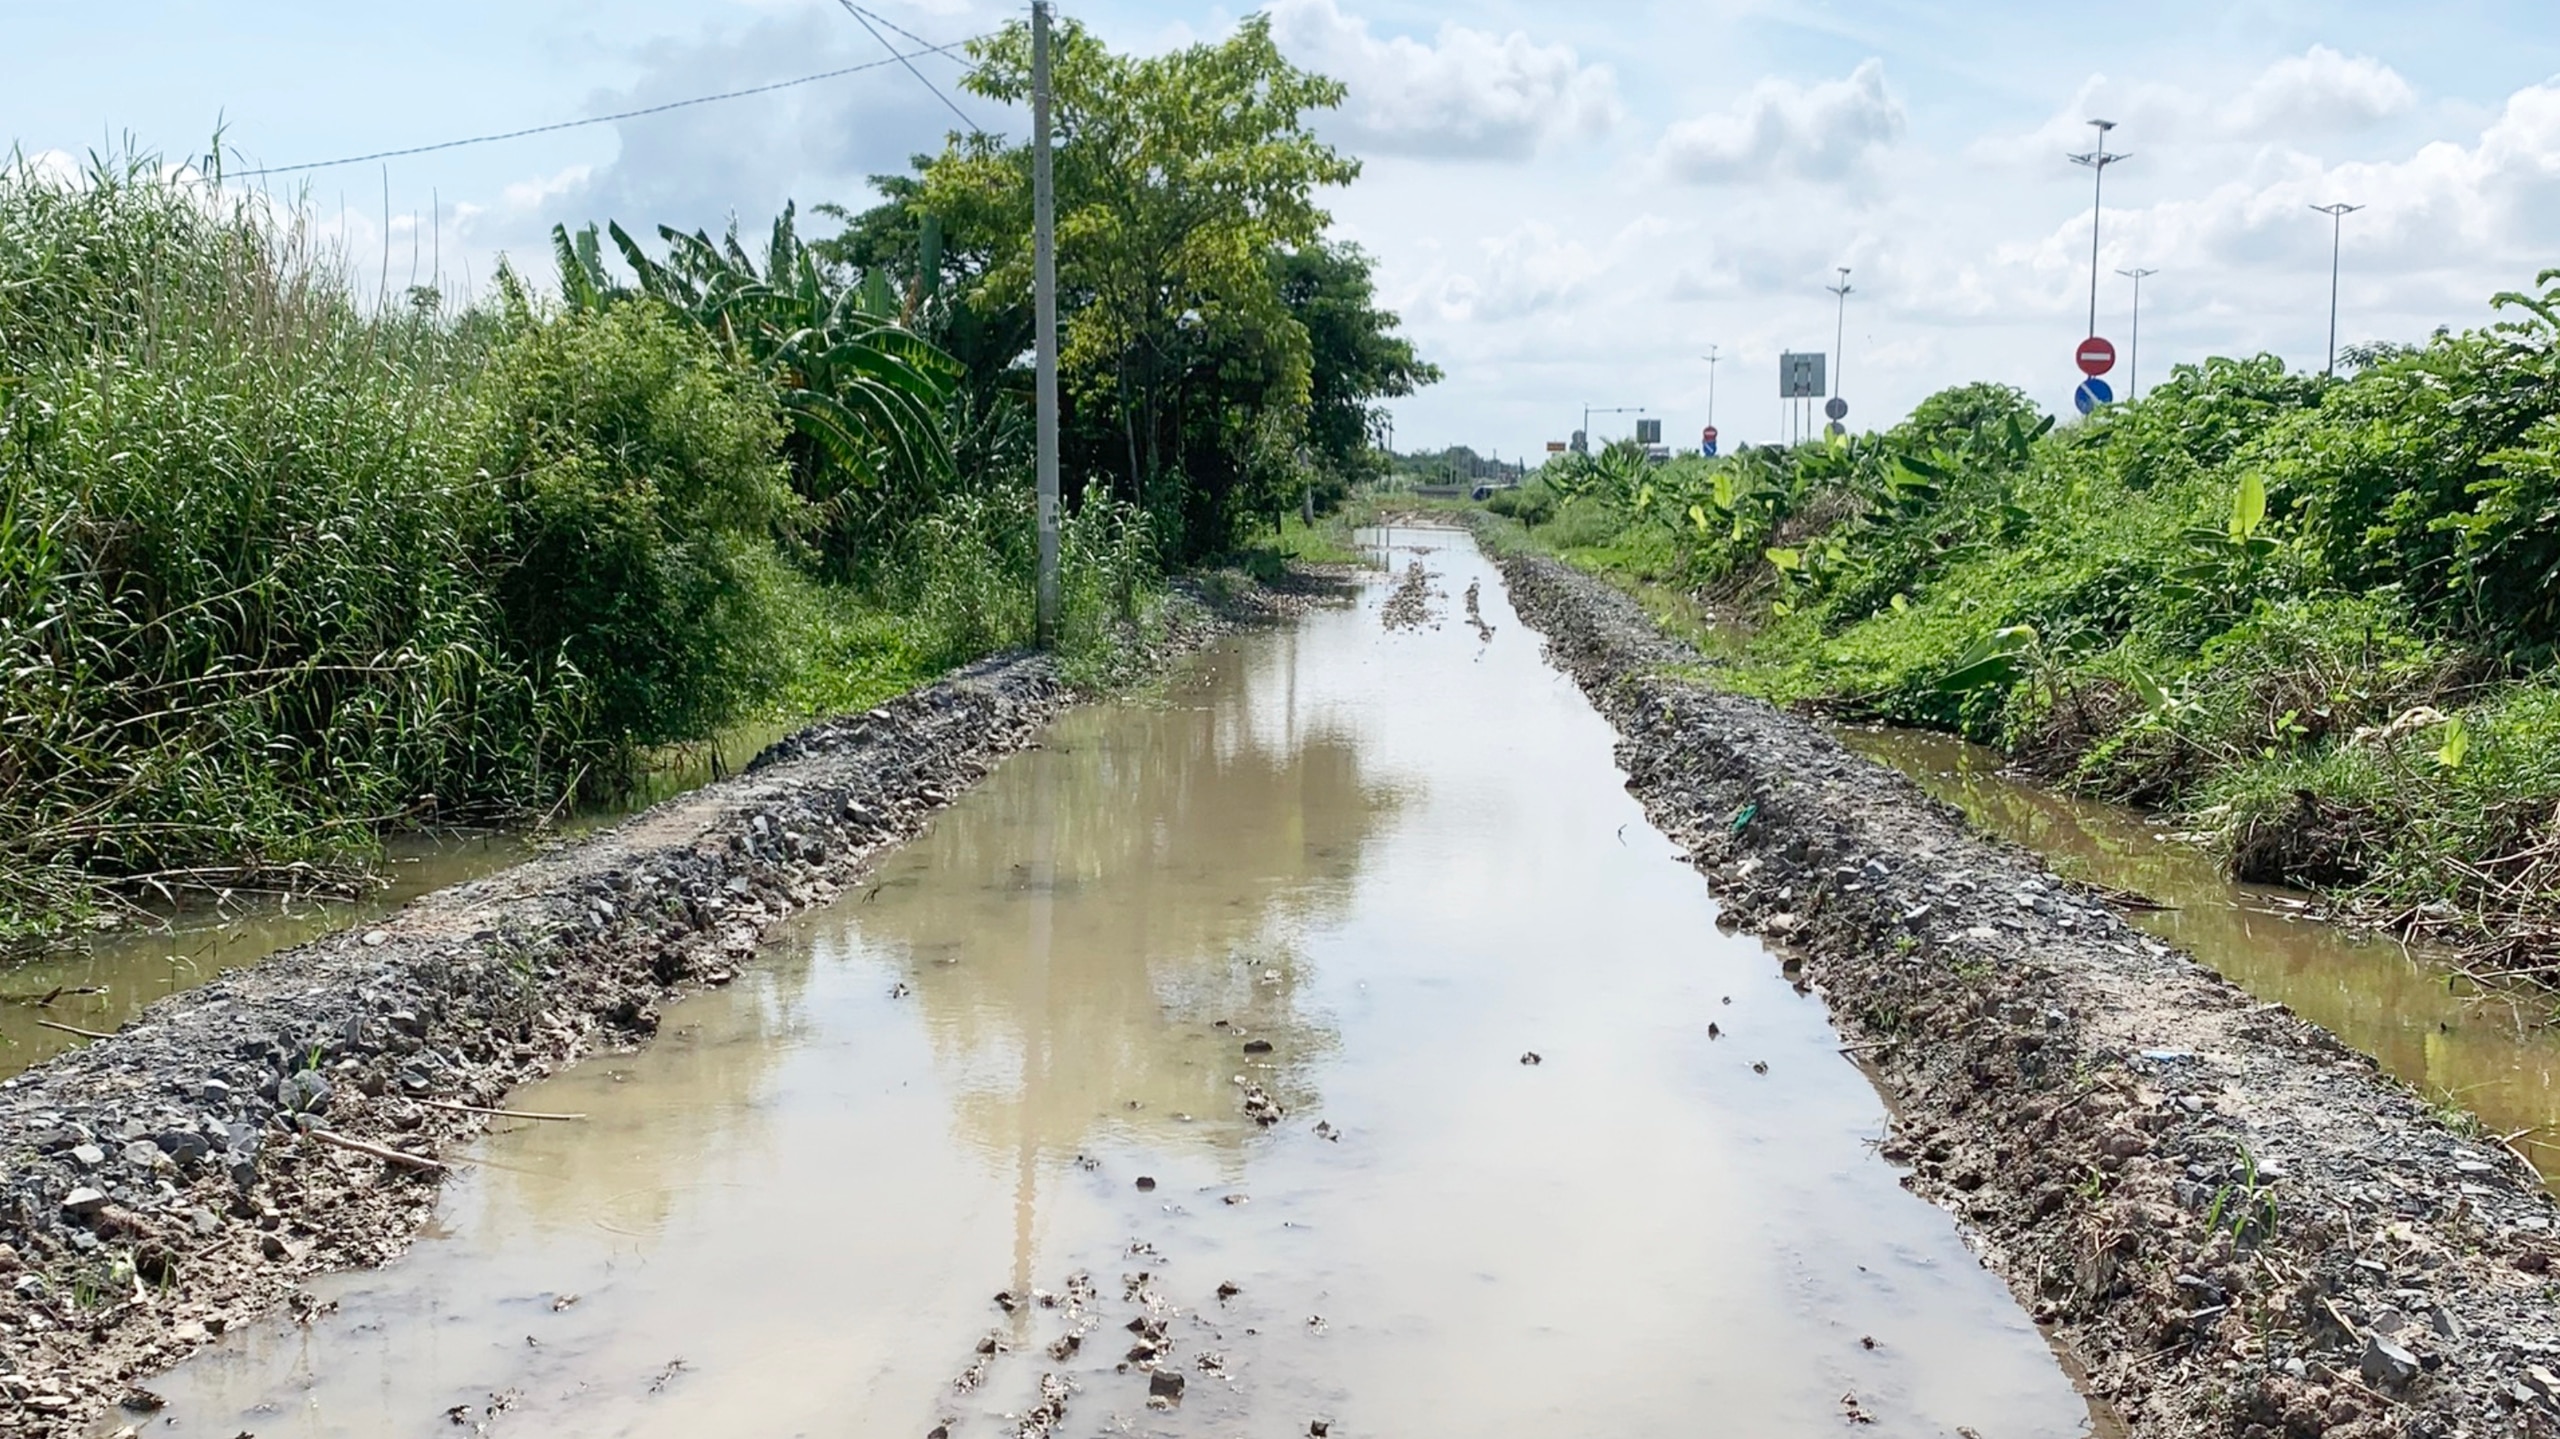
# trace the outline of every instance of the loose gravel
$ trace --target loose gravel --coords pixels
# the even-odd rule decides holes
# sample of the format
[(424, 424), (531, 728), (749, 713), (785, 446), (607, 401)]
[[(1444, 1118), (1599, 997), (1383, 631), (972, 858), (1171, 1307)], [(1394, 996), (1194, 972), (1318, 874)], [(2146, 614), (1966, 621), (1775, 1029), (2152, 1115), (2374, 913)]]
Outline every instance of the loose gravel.
[(1850, 753), (1816, 724), (1699, 682), (1701, 656), (1666, 638), (1622, 593), (1547, 558), (1522, 554), (1501, 561), (1515, 607), (1618, 729), (1630, 789), (1708, 877), (1728, 922), (1774, 941), (1803, 985), (1820, 996), (1895, 1112), (1882, 1157), (1906, 1169), (1905, 1184), (1958, 1216), (1975, 1248), (2133, 1435), (2432, 1439), (2560, 1432), (2560, 1324), (2554, 1323), (2560, 1212), (2531, 1168), (2497, 1140), (2453, 1125), (2336, 1039), (2129, 926), (2096, 895), (2058, 878), (2032, 854), (1983, 836), (1896, 772)]

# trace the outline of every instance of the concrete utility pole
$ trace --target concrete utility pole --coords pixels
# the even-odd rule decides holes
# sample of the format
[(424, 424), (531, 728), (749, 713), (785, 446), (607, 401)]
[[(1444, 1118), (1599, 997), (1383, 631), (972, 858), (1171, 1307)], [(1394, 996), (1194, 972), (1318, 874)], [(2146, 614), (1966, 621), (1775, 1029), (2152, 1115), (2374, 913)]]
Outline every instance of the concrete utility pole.
[(2125, 159), (2130, 155), (2108, 153), (2105, 148), (2106, 134), (2115, 127), (2116, 122), (2093, 118), (2088, 123), (2095, 128), (2097, 141), (2090, 153), (2069, 155), (2070, 161), (2093, 169), (2092, 260), (2088, 336), (2097, 336), (2097, 311), (2099, 272), (2099, 225), (2101, 212), (2104, 168)]
[(1824, 288), (1839, 298), (1835, 329), (1835, 347), (1832, 364), (1832, 398), (1839, 399), (1841, 390), (1841, 375), (1844, 365), (1845, 321), (1845, 298), (1853, 291), (1848, 279), (1851, 272), (1849, 267), (1837, 267), (1840, 279), (1838, 284)]
[(2341, 203), (2310, 206), (2314, 211), (2329, 215), (2333, 220), (2333, 248), (2332, 287), (2329, 326), (2328, 359), (2325, 373), (2333, 377), (2335, 363), (2338, 307), (2340, 254), (2343, 215), (2362, 209), (2366, 206)]
[(2128, 384), (2125, 398), (2130, 401), (2138, 397), (2138, 376), (2140, 293), (2142, 279), (2158, 273), (2156, 269), (2138, 268), (2120, 269), (2116, 272), (2134, 281), (2134, 294), (2132, 328), (2129, 350)]
[(1034, 152), (1033, 161), (1035, 280), (1037, 552), (1036, 635), (1041, 648), (1053, 648), (1057, 642), (1060, 610), (1059, 533), (1060, 508), (1057, 321), (1051, 131), (1050, 18), (1047, 0), (1035, 0), (1032, 7)]

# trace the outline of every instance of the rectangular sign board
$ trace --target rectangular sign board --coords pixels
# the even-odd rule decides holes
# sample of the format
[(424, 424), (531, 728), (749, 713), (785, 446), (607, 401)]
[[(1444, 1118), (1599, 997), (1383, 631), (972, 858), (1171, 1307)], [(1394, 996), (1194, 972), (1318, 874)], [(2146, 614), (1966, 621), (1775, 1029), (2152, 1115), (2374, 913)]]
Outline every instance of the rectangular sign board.
[(1781, 354), (1781, 397), (1789, 399), (1819, 398), (1824, 394), (1826, 386), (1826, 355), (1821, 352), (1787, 352)]
[(1636, 424), (1636, 439), (1638, 443), (1650, 446), (1661, 444), (1662, 424), (1661, 419), (1637, 419)]

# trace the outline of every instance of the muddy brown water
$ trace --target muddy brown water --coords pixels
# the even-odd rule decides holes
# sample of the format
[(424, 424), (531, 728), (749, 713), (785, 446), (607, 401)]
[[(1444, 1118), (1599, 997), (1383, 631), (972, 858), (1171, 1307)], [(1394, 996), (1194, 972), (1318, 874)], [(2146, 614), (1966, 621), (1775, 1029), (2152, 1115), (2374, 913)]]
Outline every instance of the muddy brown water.
[[(733, 987), (673, 1004), (648, 1049), (581, 1063), (510, 1101), (586, 1122), (501, 1122), (448, 1187), (433, 1228), (393, 1267), (315, 1282), (332, 1307), (305, 1325), (253, 1325), (149, 1385), (169, 1402), (149, 1434), (927, 1435), (1037, 1435), (1044, 1382), (1066, 1408), (1059, 1434), (1357, 1435), (1832, 1434), (1863, 1414), (1877, 1436), (2087, 1434), (2094, 1421), (2037, 1332), (1940, 1211), (1905, 1192), (1874, 1150), (1886, 1112), (1823, 1016), (1755, 940), (1720, 933), (1707, 887), (1623, 791), (1607, 726), (1542, 656), (1463, 535), (1397, 530), (1433, 574), (1429, 619), (1389, 631), (1378, 581), (1351, 607), (1211, 650), (1155, 700), (1080, 709), (994, 773), (835, 905), (806, 915)], [(1128, 1354), (1160, 1337), (1179, 1403)], [(1490, 640), (1455, 613), (1474, 581)]]
[(1900, 769), (1983, 828), (2039, 852), (2065, 875), (2135, 892), (2176, 908), (2128, 916), (2140, 927), (2189, 952), (2253, 994), (2291, 1007), (2437, 1101), (2457, 1104), (2512, 1141), (2549, 1180), (2560, 1172), (2560, 1036), (2549, 1026), (2549, 1000), (2483, 991), (2416, 950), (2306, 916), (2301, 894), (2232, 883), (2205, 853), (2167, 833), (2157, 816), (2056, 794), (2005, 770), (1997, 752), (1940, 734), (1844, 727), (1839, 736), (1853, 749)]
[[(484, 876), (529, 857), (543, 840), (518, 830), (452, 830), (395, 835), (385, 842), (382, 864), (359, 896), (351, 899), (262, 895), (151, 910), (141, 924), (88, 937), (75, 945), (0, 967), (0, 1078), (17, 1073), (88, 1040), (40, 1020), (94, 1032), (114, 1032), (160, 998), (202, 984), (288, 947), (379, 918), (422, 894)], [(618, 819), (732, 770), (796, 725), (761, 722), (738, 727), (712, 744), (684, 747), (647, 772), (621, 801), (570, 815), (558, 830), (571, 835)]]

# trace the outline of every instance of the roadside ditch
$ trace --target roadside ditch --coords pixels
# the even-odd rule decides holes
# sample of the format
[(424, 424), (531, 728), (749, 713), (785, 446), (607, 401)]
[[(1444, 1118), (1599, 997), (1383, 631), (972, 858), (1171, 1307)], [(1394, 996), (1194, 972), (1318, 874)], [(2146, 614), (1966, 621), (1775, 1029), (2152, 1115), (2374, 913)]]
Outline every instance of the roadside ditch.
[(2135, 1435), (2448, 1439), (2457, 1434), (2560, 1432), (2560, 1325), (2553, 1321), (2559, 1211), (2528, 1164), (2492, 1140), (2457, 1130), (2370, 1061), (2280, 1004), (2266, 1004), (2123, 920), (2094, 892), (2058, 878), (2034, 854), (1975, 833), (1958, 812), (1810, 722), (1682, 678), (1702, 657), (1663, 636), (1632, 600), (1554, 560), (1518, 554), (1500, 559), (1514, 606), (1617, 729), (1630, 790), (1709, 878), (1731, 923), (1780, 943), (1896, 1110), (1884, 1157), (1906, 1168), (1905, 1184), (1959, 1216), (1976, 1250)]

